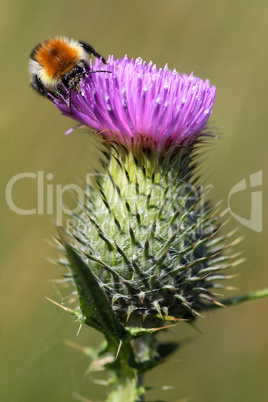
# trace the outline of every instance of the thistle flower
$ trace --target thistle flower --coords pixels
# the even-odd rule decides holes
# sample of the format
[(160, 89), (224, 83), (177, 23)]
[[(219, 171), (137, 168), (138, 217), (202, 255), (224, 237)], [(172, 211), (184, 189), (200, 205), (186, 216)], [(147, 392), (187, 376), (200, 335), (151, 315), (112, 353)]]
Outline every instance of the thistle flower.
[[(136, 60), (129, 60), (126, 55), (123, 59), (115, 59), (110, 55), (106, 67), (108, 73), (98, 73), (85, 76), (85, 80), (80, 82), (81, 93), (72, 91), (71, 98), (72, 107), (70, 112), (68, 92), (66, 88), (66, 96), (63, 95), (61, 100), (55, 99), (54, 103), (64, 114), (70, 116), (82, 124), (92, 127), (103, 134), (107, 138), (116, 138), (126, 146), (138, 141), (148, 139), (157, 145), (158, 150), (163, 150), (167, 144), (170, 146), (185, 142), (185, 140), (193, 141), (202, 133), (208, 119), (211, 114), (217, 88), (210, 86), (209, 80), (204, 81), (194, 76), (180, 75), (176, 70), (170, 71), (167, 66), (159, 69), (151, 62), (147, 64), (140, 58)], [(95, 62), (90, 69), (94, 71), (103, 69), (101, 60), (95, 58)]]

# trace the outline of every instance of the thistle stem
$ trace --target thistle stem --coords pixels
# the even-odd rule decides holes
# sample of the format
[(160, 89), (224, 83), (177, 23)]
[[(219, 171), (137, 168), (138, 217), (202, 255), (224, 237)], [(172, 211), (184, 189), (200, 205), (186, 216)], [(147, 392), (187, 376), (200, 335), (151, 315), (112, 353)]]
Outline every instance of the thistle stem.
[(131, 378), (126, 376), (123, 378), (121, 377), (117, 382), (117, 386), (115, 390), (113, 390), (106, 401), (107, 402), (119, 402), (117, 401), (134, 402), (139, 401), (139, 397), (137, 387), (137, 382), (135, 378)]
[(133, 402), (142, 401), (141, 396), (143, 393), (143, 388), (140, 386), (139, 381), (137, 376), (137, 372), (130, 367), (129, 363), (132, 358), (132, 349), (129, 342), (123, 343), (119, 353), (115, 361), (115, 368), (114, 372), (115, 376), (113, 383), (113, 389), (106, 401), (107, 402), (117, 402), (121, 401), (128, 402)]

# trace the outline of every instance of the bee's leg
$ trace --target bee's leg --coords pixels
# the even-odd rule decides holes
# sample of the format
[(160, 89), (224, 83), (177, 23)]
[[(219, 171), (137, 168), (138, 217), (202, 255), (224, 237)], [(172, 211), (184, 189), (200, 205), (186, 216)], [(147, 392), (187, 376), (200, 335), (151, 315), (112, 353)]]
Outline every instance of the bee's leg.
[[(65, 82), (65, 88), (63, 88), (61, 84), (57, 86), (57, 91), (54, 96), (58, 99), (62, 101), (65, 101), (67, 107), (69, 107), (70, 113), (71, 114), (72, 114), (71, 103), (71, 88), (68, 83), (66, 84)], [(67, 99), (66, 93), (66, 89), (68, 89), (68, 97)]]
[(76, 104), (72, 103), (72, 98), (71, 93), (72, 95), (72, 90), (73, 88), (76, 92), (80, 92), (79, 88), (78, 90), (76, 86), (78, 84), (74, 83), (73, 85), (70, 85), (69, 90), (69, 98), (68, 102), (69, 106), (70, 114), (73, 115), (73, 108), (78, 109), (76, 110), (80, 111), (82, 110), (78, 108)]
[(103, 72), (112, 73), (111, 71), (103, 70), (90, 70), (90, 67), (86, 62), (84, 63), (83, 64), (84, 71), (81, 74), (82, 79), (84, 79), (85, 75), (90, 75), (92, 73), (96, 73)]
[(69, 91), (69, 98), (68, 103), (69, 101), (69, 107), (70, 113), (72, 116), (72, 109), (71, 94), (71, 89), (72, 89), (70, 86)]
[(41, 95), (51, 100), (52, 100), (52, 97), (50, 92), (45, 89), (43, 84), (37, 75), (35, 75), (33, 80), (31, 81), (31, 85), (34, 90), (35, 90)]
[(89, 55), (93, 54), (96, 57), (100, 59), (101, 58), (102, 58), (102, 62), (105, 64), (107, 63), (105, 58), (95, 51), (95, 49), (90, 45), (82, 41), (79, 41), (79, 43)]

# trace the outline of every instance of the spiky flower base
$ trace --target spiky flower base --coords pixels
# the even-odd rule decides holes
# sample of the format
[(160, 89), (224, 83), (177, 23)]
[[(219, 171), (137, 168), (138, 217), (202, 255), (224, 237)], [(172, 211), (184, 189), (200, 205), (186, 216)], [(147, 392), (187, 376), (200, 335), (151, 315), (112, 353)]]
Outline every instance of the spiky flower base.
[[(76, 223), (73, 227), (71, 242), (63, 242), (72, 279), (77, 290), (81, 314), (74, 312), (80, 321), (94, 327), (104, 334), (108, 342), (108, 348), (119, 351), (117, 359), (110, 367), (119, 375), (123, 363), (125, 371), (132, 369), (139, 375), (156, 364), (174, 350), (174, 346), (167, 344), (161, 349), (154, 339), (154, 330), (165, 327), (168, 322), (184, 319), (190, 321), (194, 320), (205, 307), (208, 302), (217, 303), (214, 298), (213, 288), (223, 287), (217, 282), (227, 277), (221, 271), (229, 266), (228, 257), (221, 254), (225, 237), (216, 236), (219, 226), (219, 217), (215, 215), (215, 210), (205, 203), (202, 187), (195, 186), (192, 177), (194, 167), (192, 146), (178, 148), (166, 147), (166, 153), (159, 155), (150, 148), (139, 144), (127, 150), (123, 146), (115, 145), (109, 156), (109, 162), (104, 164), (104, 173), (96, 173), (86, 189), (87, 201), (82, 214), (74, 216)], [(133, 347), (133, 340), (145, 336), (142, 348), (147, 350), (141, 359), (139, 352), (141, 341)], [(125, 361), (119, 363), (123, 353)]]

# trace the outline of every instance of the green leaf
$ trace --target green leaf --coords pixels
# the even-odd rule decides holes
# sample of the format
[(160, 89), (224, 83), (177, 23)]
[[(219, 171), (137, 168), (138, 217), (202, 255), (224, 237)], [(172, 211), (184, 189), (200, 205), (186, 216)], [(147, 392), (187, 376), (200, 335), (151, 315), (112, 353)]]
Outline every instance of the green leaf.
[(156, 342), (158, 343), (152, 345), (151, 350), (150, 357), (149, 357), (145, 360), (136, 364), (135, 368), (137, 369), (139, 375), (144, 374), (145, 372), (150, 370), (156, 367), (161, 363), (171, 354), (179, 347), (179, 344), (174, 342), (166, 342), (160, 343)]
[(268, 288), (260, 290), (251, 292), (247, 294), (236, 296), (227, 299), (219, 300), (221, 301), (217, 304), (209, 304), (205, 306), (203, 310), (209, 310), (221, 307), (224, 307), (237, 305), (245, 302), (257, 300), (263, 298), (268, 297)]
[[(152, 334), (158, 330), (160, 329), (156, 328), (152, 328), (148, 329), (149, 328), (135, 327), (125, 327), (125, 329), (128, 334), (128, 339), (131, 340), (146, 336)], [(163, 329), (165, 329), (164, 327)]]
[(157, 352), (159, 356), (160, 360), (162, 360), (174, 352), (180, 345), (179, 343), (173, 342), (159, 342), (157, 346)]
[(156, 333), (157, 331), (166, 330), (169, 328), (174, 326), (178, 324), (172, 324), (172, 325), (160, 327), (151, 328), (135, 327), (125, 327), (125, 329), (128, 335), (127, 334), (127, 339), (130, 340), (138, 339), (139, 338)]
[(53, 300), (47, 297), (46, 298), (47, 300), (56, 305), (65, 311), (66, 311), (70, 314), (74, 316), (76, 319), (81, 325), (85, 323), (85, 318), (81, 312), (80, 311), (76, 311), (69, 308), (60, 304)]
[(85, 323), (102, 332), (106, 338), (108, 342), (110, 342), (117, 348), (121, 340), (124, 340), (126, 336), (126, 331), (117, 318), (106, 296), (99, 284), (97, 279), (87, 264), (83, 260), (77, 251), (69, 244), (64, 242), (65, 247), (72, 272), (74, 281), (77, 288), (80, 302), (80, 308), (85, 318)]

